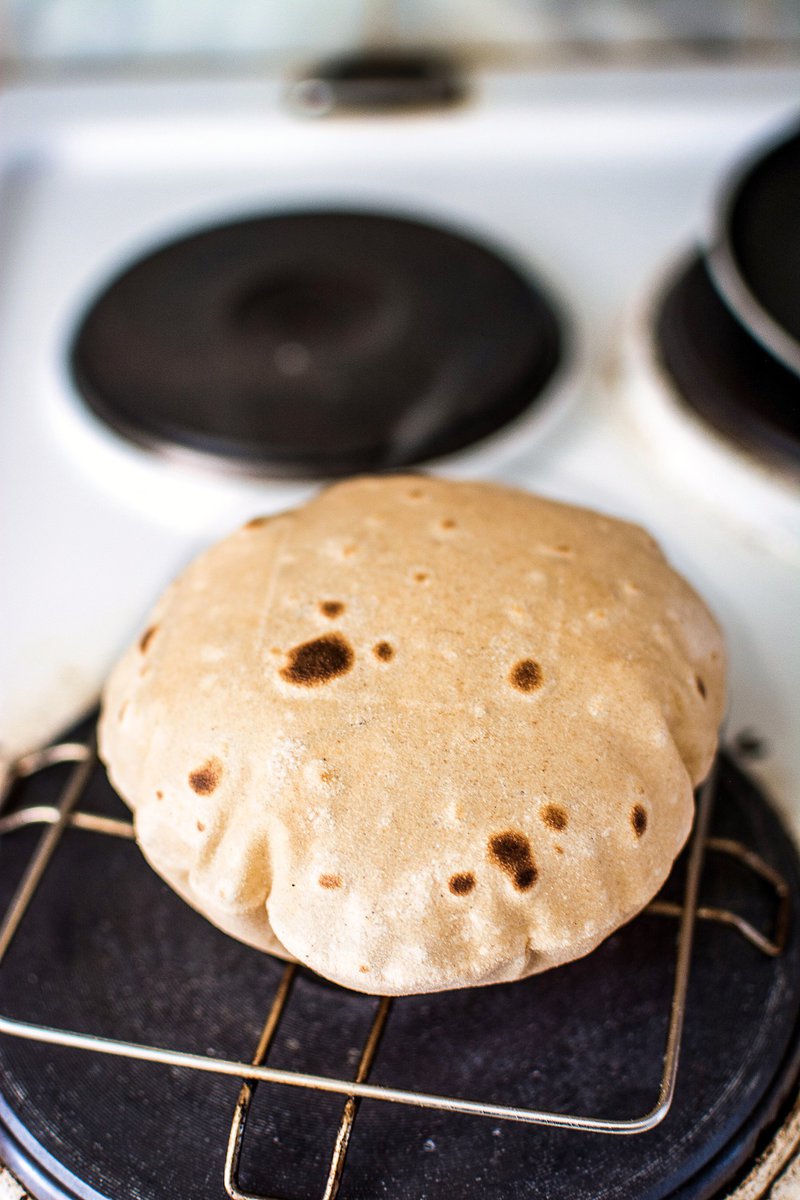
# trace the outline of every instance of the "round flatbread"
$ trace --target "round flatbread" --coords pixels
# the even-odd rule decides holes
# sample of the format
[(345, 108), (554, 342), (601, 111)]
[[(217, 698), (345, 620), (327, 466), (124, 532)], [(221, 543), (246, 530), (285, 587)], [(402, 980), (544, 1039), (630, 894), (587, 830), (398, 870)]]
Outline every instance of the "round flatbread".
[(687, 837), (693, 817), (693, 789), (709, 770), (724, 702), (724, 653), (720, 631), (706, 607), (642, 529), (619, 520), (491, 484), (403, 476), (354, 479), (331, 488), (297, 511), (255, 520), (205, 553), (172, 584), (107, 683), (100, 726), (100, 750), (116, 788), (134, 810), (137, 839), (149, 862), (185, 899), (225, 931), (254, 946), (300, 961), (333, 981), (368, 993), (407, 994), (518, 979), (583, 955), (647, 904), (663, 882)]

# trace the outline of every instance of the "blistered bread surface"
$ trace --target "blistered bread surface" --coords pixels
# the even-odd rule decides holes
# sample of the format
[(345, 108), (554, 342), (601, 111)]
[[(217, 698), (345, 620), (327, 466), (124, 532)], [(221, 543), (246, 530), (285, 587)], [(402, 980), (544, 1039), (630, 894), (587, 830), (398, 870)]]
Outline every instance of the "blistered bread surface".
[(332, 487), (299, 510), (252, 522), (199, 557), (167, 591), (107, 683), (99, 742), (112, 782), (134, 811), (137, 840), (150, 863), (186, 900), (224, 930), (252, 945), (300, 961), (339, 984), (371, 993), (404, 994), (518, 979), (583, 955), (647, 904), (667, 876), (693, 822), (693, 789), (709, 770), (724, 702), (724, 653), (719, 629), (701, 599), (669, 566), (652, 538), (635, 525), (510, 489), (419, 477), (361, 478)]

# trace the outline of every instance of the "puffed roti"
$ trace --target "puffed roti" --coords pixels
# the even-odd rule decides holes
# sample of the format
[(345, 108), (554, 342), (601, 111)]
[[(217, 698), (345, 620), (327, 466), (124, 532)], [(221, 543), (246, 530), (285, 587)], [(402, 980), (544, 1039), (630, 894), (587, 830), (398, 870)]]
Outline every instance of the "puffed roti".
[(301, 962), (336, 983), (369, 993), (411, 994), (518, 979), (584, 955), (645, 906), (662, 885), (691, 828), (694, 789), (711, 767), (724, 701), (724, 650), (720, 631), (704, 603), (665, 560), (653, 539), (636, 525), (504, 487), (412, 476), (358, 478), (333, 486), (297, 510), (253, 521), (203, 554), (171, 585), (107, 683), (99, 731), (100, 752), (115, 787), (134, 811), (137, 841), (151, 865), (181, 896), (226, 932), (253, 946)]

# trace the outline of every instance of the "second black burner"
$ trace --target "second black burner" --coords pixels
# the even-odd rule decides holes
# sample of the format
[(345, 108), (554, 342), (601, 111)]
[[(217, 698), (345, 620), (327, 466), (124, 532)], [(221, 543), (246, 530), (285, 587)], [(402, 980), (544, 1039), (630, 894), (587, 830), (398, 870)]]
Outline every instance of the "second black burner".
[(659, 303), (654, 332), (658, 355), (686, 405), (709, 425), (759, 459), (796, 471), (800, 465), (800, 381), (761, 346), (734, 316), (716, 291), (703, 256), (697, 256), (670, 282)]
[(198, 454), (229, 470), (283, 477), (327, 476), (395, 468), (456, 451), (499, 429), (536, 401), (558, 365), (563, 343), (559, 317), (549, 299), (499, 255), (455, 233), (416, 221), (358, 212), (321, 211), (261, 216), (207, 229), (163, 246), (124, 270), (95, 301), (78, 329), (71, 350), (71, 366), (78, 390), (94, 412), (124, 437), (153, 450)]

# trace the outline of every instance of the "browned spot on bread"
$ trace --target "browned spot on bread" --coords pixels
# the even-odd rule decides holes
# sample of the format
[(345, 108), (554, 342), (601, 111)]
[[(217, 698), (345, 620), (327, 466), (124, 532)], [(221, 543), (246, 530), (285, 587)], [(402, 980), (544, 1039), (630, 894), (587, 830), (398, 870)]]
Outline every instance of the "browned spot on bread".
[(536, 881), (538, 872), (532, 857), (529, 841), (525, 834), (517, 831), (508, 831), (491, 836), (488, 845), (490, 859), (508, 875), (517, 890), (523, 891), (531, 888)]
[(354, 556), (357, 552), (357, 546), (352, 543), (347, 543), (342, 549), (342, 553), (344, 557), (350, 557)]
[(471, 872), (455, 873), (449, 880), (449, 888), (452, 893), (460, 896), (465, 895), (472, 891), (475, 886), (475, 877)]
[(258, 516), (251, 519), (242, 527), (245, 529), (253, 529), (258, 528), (266, 524), (271, 519), (267, 516), (262, 516)]
[(358, 969), (359, 969), (359, 972), (364, 973), (368, 973), (370, 968), (367, 965), (361, 964)]
[(156, 790), (155, 795), (158, 800), (162, 800), (164, 796), (164, 794), (162, 790)]
[(572, 555), (572, 549), (569, 545), (563, 544), (559, 544), (554, 548), (556, 553), (560, 555)]
[(647, 813), (642, 805), (636, 804), (631, 811), (631, 823), (637, 838), (641, 838), (647, 827)]
[(424, 494), (421, 488), (417, 487), (413, 487), (408, 490), (406, 494), (407, 498), (413, 500), (417, 500), (422, 499)]
[(427, 581), (429, 577), (427, 572), (421, 571), (415, 571), (413, 577), (415, 581), (421, 583)]
[(566, 829), (568, 822), (568, 818), (564, 809), (556, 805), (550, 804), (542, 808), (540, 813), (542, 821), (550, 828), (557, 831), (562, 831)]
[(206, 827), (205, 823), (199, 820), (196, 823), (197, 830), (200, 832), (205, 832)]
[(542, 683), (542, 673), (539, 664), (531, 659), (522, 659), (512, 668), (509, 678), (512, 685), (522, 692), (531, 692), (537, 689)]
[(325, 683), (348, 672), (354, 664), (354, 653), (348, 642), (339, 634), (329, 634), (302, 644), (290, 650), (288, 664), (280, 670), (280, 675), (286, 682), (301, 686), (312, 687)]
[(206, 795), (213, 793), (220, 781), (223, 770), (223, 764), (217, 757), (211, 757), (203, 765), (190, 773), (188, 778), (191, 787), (198, 794)]
[(319, 608), (322, 614), (330, 619), (334, 619), (341, 615), (345, 610), (345, 606), (343, 602), (334, 600), (320, 601)]
[(390, 661), (394, 656), (395, 651), (392, 645), (386, 641), (377, 642), (373, 647), (373, 653), (378, 659), (384, 662)]
[(338, 874), (320, 874), (318, 881), (320, 886), (326, 889), (332, 890), (341, 887), (341, 879)]
[(456, 528), (456, 521), (451, 518), (446, 518), (441, 521), (440, 525), (443, 530), (451, 530)]
[(695, 678), (696, 686), (699, 693), (702, 698), (705, 699), (707, 693), (705, 684), (703, 679), (698, 675)]
[(327, 767), (320, 772), (320, 780), (324, 783), (331, 783), (336, 779), (336, 774), (334, 770)]
[(158, 629), (157, 624), (148, 628), (142, 635), (139, 641), (139, 650), (144, 654), (147, 650)]
[(564, 851), (562, 846), (558, 845), (555, 845), (554, 849), (559, 855), (563, 855)]

